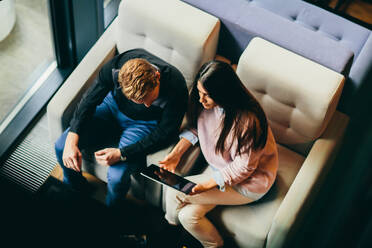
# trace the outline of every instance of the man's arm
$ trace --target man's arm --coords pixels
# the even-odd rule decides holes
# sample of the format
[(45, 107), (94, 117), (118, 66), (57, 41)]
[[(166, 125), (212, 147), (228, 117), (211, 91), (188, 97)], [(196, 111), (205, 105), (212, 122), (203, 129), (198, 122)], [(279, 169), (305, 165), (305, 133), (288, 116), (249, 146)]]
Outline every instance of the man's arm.
[(96, 107), (104, 98), (112, 87), (113, 84), (108, 77), (107, 72), (111, 67), (111, 60), (102, 68), (95, 82), (87, 91), (82, 98), (78, 106), (70, 123), (70, 130), (66, 138), (62, 159), (65, 166), (78, 172), (82, 171), (81, 170), (82, 160), (82, 155), (78, 147), (79, 138), (79, 134), (81, 131), (83, 126), (94, 113)]
[(79, 135), (75, 133), (71, 132), (69, 132), (66, 138), (65, 145), (62, 158), (63, 162), (66, 167), (74, 170), (78, 172), (82, 171), (81, 170), (82, 160), (82, 155), (78, 147)]
[(112, 65), (112, 60), (103, 66), (93, 84), (84, 94), (74, 113), (72, 120), (70, 122), (70, 131), (80, 135), (82, 128), (93, 115), (97, 106), (101, 103), (110, 90), (112, 90), (114, 86), (111, 69)]

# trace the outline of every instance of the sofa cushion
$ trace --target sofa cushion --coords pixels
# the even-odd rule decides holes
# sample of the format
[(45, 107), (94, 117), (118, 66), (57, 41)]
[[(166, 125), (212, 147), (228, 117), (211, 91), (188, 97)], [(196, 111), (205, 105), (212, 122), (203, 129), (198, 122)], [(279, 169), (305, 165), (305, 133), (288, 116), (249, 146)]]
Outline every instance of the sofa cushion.
[(222, 230), (224, 236), (233, 236), (239, 247), (263, 247), (274, 216), (299, 170), (305, 159), (304, 157), (278, 144), (279, 167), (276, 182), (267, 194), (258, 201), (247, 205), (235, 206), (219, 206), (210, 213), (210, 216), (213, 222), (218, 226), (218, 230)]
[(179, 1), (169, 0), (156, 1), (136, 0), (126, 0), (121, 2), (118, 13), (117, 40), (117, 46), (119, 53), (135, 48), (143, 48), (178, 68), (183, 74), (189, 87), (198, 70), (203, 63), (214, 58), (216, 51), (219, 33), (220, 22), (217, 18), (198, 9)]
[(250, 43), (240, 58), (237, 69), (237, 74), (248, 89), (252, 92), (266, 112), (267, 116), (275, 137), (277, 141), (283, 144), (300, 144), (313, 141), (321, 135), (335, 111), (343, 86), (344, 76), (316, 63), (260, 38), (255, 38)]
[(261, 0), (257, 1), (247, 0), (252, 4), (266, 9), (310, 30), (317, 32), (338, 42), (342, 45), (352, 50), (354, 54), (354, 61), (358, 57), (360, 52), (367, 40), (371, 31), (346, 19), (336, 15), (316, 6), (303, 1), (295, 0), (287, 0), (285, 5), (282, 1), (272, 0)]
[(13, 0), (6, 0), (0, 2), (0, 14), (1, 18), (0, 27), (0, 41), (4, 40), (9, 34), (12, 30), (15, 24), (16, 20), (16, 15), (15, 4)]
[[(218, 5), (215, 0), (182, 0), (219, 18), (223, 24), (222, 28), (219, 51), (221, 55), (229, 57), (235, 63), (252, 38), (258, 36), (321, 64), (338, 72), (347, 73), (353, 57), (353, 53), (352, 49), (329, 37), (324, 35), (320, 32), (316, 32), (293, 21), (276, 14), (260, 6), (253, 1), (241, 0), (218, 1)], [(283, 5), (287, 7), (288, 4), (278, 1)]]

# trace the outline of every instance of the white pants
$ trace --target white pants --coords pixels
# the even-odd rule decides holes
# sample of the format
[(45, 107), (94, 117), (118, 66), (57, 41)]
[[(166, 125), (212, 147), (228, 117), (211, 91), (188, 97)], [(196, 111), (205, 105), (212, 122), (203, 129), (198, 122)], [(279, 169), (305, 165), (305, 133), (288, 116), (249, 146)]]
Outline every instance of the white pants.
[[(165, 217), (170, 224), (176, 225), (180, 223), (188, 232), (201, 242), (202, 246), (210, 248), (223, 246), (223, 239), (215, 227), (205, 216), (210, 211), (218, 205), (241, 205), (249, 203), (255, 200), (242, 195), (229, 186), (226, 186), (225, 192), (223, 192), (216, 188), (207, 191), (202, 193), (190, 196), (184, 194), (169, 187), (167, 187), (166, 194), (166, 212)], [(211, 168), (207, 168), (202, 174), (193, 176), (187, 177), (191, 182), (200, 183), (207, 181), (211, 178), (212, 172)]]

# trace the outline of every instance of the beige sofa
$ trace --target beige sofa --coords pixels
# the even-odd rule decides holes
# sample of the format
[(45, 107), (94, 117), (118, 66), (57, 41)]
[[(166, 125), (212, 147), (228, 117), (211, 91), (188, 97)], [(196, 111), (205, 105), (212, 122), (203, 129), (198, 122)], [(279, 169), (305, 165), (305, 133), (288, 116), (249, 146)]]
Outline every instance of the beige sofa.
[[(181, 1), (167, 0), (150, 1), (142, 0), (125, 0), (120, 3), (117, 17), (91, 49), (51, 100), (47, 107), (47, 116), (51, 141), (54, 143), (68, 126), (74, 110), (86, 89), (92, 84), (101, 67), (116, 54), (135, 48), (143, 48), (175, 66), (182, 72), (189, 87), (200, 66), (205, 62), (215, 57), (219, 34), (220, 24), (218, 19)], [(161, 206), (161, 186), (138, 175), (133, 175), (132, 180), (131, 194), (141, 199), (145, 199), (150, 203), (157, 206)], [(89, 160), (83, 159), (83, 170), (106, 182), (107, 168)], [(181, 163), (178, 173), (182, 175), (188, 174), (193, 163), (199, 154), (199, 148), (189, 151), (190, 156)], [(147, 156), (147, 164), (155, 163), (164, 158), (172, 147), (168, 148)]]
[(242, 81), (258, 100), (264, 109), (275, 137), (278, 144), (279, 166), (276, 182), (268, 194), (257, 202), (242, 206), (221, 206), (211, 212), (210, 217), (223, 232), (225, 236), (230, 236), (239, 247), (285, 247), (284, 243), (294, 228), (300, 228), (298, 224), (302, 216), (306, 215), (314, 197), (322, 183), (322, 179), (332, 165), (335, 156), (342, 141), (343, 134), (348, 122), (347, 116), (335, 110), (343, 88), (345, 78), (340, 74), (260, 38), (254, 38), (249, 44), (241, 56), (237, 68), (237, 73)]
[[(261, 103), (266, 112), (278, 144), (279, 158), (280, 163), (277, 181), (266, 197), (255, 203), (242, 206), (217, 207), (209, 216), (225, 236), (231, 237), (239, 247), (283, 247), (284, 242), (303, 215), (307, 213), (307, 209), (322, 182), (323, 177), (332, 165), (333, 159), (341, 142), (348, 118), (335, 110), (344, 82), (343, 76), (311, 61), (261, 39), (254, 38), (240, 58), (237, 70), (238, 75)], [(118, 52), (137, 47), (144, 48), (176, 66), (184, 75), (189, 85), (202, 63), (215, 57), (220, 24), (218, 19), (212, 16), (176, 0), (147, 1), (143, 0), (125, 0), (120, 4), (119, 15), (93, 47), (59, 90), (48, 105), (47, 113), (51, 138), (53, 142), (59, 137), (66, 128), (78, 101), (96, 76), (101, 66)], [(144, 199), (155, 206), (164, 207), (163, 197), (166, 188), (135, 174), (131, 193), (138, 198)], [(196, 146), (183, 160), (178, 173), (187, 175), (200, 151)], [(106, 182), (106, 168), (85, 160), (82, 168)], [(163, 158), (172, 147), (146, 157), (148, 165)]]

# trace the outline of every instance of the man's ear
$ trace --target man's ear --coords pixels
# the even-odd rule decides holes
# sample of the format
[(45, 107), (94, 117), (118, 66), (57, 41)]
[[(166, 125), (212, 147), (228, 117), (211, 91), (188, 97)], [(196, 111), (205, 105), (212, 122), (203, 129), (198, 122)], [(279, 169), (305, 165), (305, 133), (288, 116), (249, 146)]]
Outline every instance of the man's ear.
[(155, 72), (157, 79), (160, 79), (160, 72), (158, 71)]

